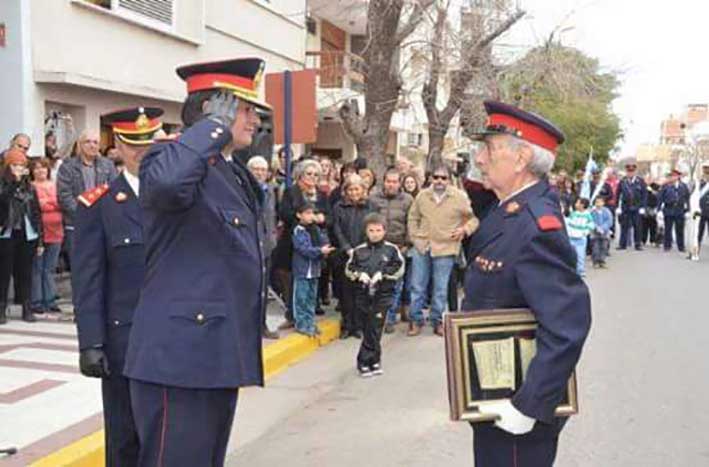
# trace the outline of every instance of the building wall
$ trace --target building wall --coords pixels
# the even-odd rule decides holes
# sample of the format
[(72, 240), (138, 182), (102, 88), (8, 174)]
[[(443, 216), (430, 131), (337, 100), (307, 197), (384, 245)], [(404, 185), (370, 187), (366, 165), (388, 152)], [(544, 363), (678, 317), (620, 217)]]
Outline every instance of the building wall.
[[(0, 5), (0, 21), (8, 25), (9, 47), (0, 50), (0, 64), (3, 70), (18, 70), (0, 75), (0, 102), (12, 102), (13, 114), (0, 116), (0, 144), (12, 133), (26, 129), (33, 133), (35, 142), (41, 147), (45, 112), (54, 108), (69, 108), (77, 130), (99, 128), (99, 114), (119, 107), (137, 105), (157, 105), (166, 109), (168, 120), (178, 120), (178, 107), (185, 95), (184, 83), (175, 75), (175, 68), (182, 64), (236, 57), (257, 56), (266, 59), (266, 72), (303, 69), (305, 60), (304, 0), (174, 0), (174, 25), (162, 26), (156, 22), (128, 19), (117, 13), (77, 0), (1, 0)], [(33, 150), (41, 152), (43, 148), (34, 146)]]

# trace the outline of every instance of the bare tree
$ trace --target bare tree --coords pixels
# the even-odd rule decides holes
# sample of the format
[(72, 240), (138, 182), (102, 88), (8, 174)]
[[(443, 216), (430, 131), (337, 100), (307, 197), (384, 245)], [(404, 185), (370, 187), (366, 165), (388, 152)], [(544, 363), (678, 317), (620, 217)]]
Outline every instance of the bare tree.
[[(490, 88), (490, 82), (495, 80), (497, 69), (493, 62), (492, 49), (493, 42), (517, 23), (526, 14), (523, 10), (509, 6), (507, 1), (491, 1), (486, 8), (479, 8), (462, 22), (457, 36), (455, 27), (450, 26), (449, 19), (452, 5), (450, 0), (438, 0), (430, 38), (431, 60), (426, 81), (421, 94), (428, 121), (429, 147), (427, 161), (429, 166), (441, 160), (446, 136), (455, 117), (470, 98), (468, 91), (471, 87)], [(440, 109), (439, 102), (442, 87), (442, 79), (450, 72), (447, 101)]]
[(345, 130), (357, 146), (359, 156), (367, 159), (376, 173), (382, 173), (385, 166), (385, 155), (392, 116), (397, 107), (403, 86), (400, 71), (399, 54), (402, 44), (419, 26), (436, 0), (369, 0), (367, 11), (367, 43), (362, 54), (362, 65), (365, 82), (364, 98), (365, 106), (363, 114), (358, 114), (349, 103), (344, 103), (339, 111)]

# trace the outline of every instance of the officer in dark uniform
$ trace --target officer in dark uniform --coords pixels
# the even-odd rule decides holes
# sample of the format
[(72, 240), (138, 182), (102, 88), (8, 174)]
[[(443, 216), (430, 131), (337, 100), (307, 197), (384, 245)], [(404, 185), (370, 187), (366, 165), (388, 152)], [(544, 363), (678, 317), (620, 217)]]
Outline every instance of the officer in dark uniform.
[(188, 96), (182, 108), (182, 118), (186, 128), (177, 141), (155, 144), (143, 160), (140, 170), (146, 256), (146, 276), (133, 322), (124, 373), (129, 378), (133, 410), (141, 443), (140, 466), (201, 467), (223, 465), (240, 387), (263, 384), (261, 333), (262, 325), (262, 301), (266, 299), (266, 279), (261, 220), (262, 193), (258, 183), (244, 164), (233, 155), (234, 151), (248, 147), (261, 122), (256, 109), (268, 107), (259, 100), (258, 89), (265, 62), (259, 59), (237, 59), (180, 67), (176, 72), (187, 84)]
[(626, 176), (620, 181), (618, 189), (619, 195), (619, 203), (618, 212), (620, 219), (621, 229), (621, 233), (618, 250), (625, 250), (629, 242), (628, 238), (630, 229), (633, 228), (633, 237), (636, 250), (642, 250), (642, 230), (641, 225), (642, 217), (645, 213), (647, 206), (647, 187), (643, 179), (636, 175), (637, 165), (635, 162), (630, 162), (625, 165), (626, 171)]
[(704, 194), (700, 198), (700, 218), (698, 238), (698, 244), (700, 248), (704, 237), (705, 230), (709, 225), (709, 189), (706, 188), (707, 183), (709, 183), (709, 162), (704, 162), (702, 166), (702, 179), (700, 182), (700, 190), (702, 190)]
[(483, 221), (471, 240), (470, 264), (466, 273), (463, 309), (470, 311), (517, 308), (529, 308), (538, 320), (536, 355), (532, 360), (523, 383), (511, 400), (494, 402), (484, 411), (500, 416), (497, 422), (473, 424), (475, 465), (483, 467), (549, 467), (554, 463), (559, 434), (566, 420), (553, 415), (565, 392), (569, 378), (577, 363), (590, 326), (590, 298), (588, 288), (575, 272), (576, 257), (565, 231), (558, 194), (548, 185), (547, 176), (553, 165), (557, 147), (565, 137), (553, 124), (538, 116), (505, 104), (487, 101), (484, 105), (489, 116), (486, 128), (478, 136), (486, 144), (475, 159), (485, 182), (497, 195), (500, 200)]
[(126, 170), (108, 185), (102, 185), (79, 196), (75, 236), (76, 248), (72, 249), (72, 284), (75, 296), (75, 309), (80, 349), (80, 368), (83, 375), (102, 378), (102, 389), (104, 412), (106, 466), (127, 467), (138, 465), (139, 442), (132, 414), (128, 380), (123, 375), (124, 360), (133, 316), (143, 279), (145, 259), (140, 206), (138, 202), (139, 190), (138, 174), (140, 162), (153, 140), (154, 134), (163, 126), (158, 118), (163, 113), (161, 109), (145, 107), (116, 111), (102, 117), (104, 123), (112, 125), (117, 148)]
[(685, 251), (684, 237), (685, 219), (685, 215), (689, 210), (689, 206), (690, 192), (688, 186), (680, 180), (681, 174), (680, 170), (673, 169), (668, 176), (669, 180), (663, 187), (659, 197), (660, 209), (662, 210), (664, 219), (664, 251), (671, 251), (673, 240), (673, 231), (676, 239), (678, 249), (681, 253)]

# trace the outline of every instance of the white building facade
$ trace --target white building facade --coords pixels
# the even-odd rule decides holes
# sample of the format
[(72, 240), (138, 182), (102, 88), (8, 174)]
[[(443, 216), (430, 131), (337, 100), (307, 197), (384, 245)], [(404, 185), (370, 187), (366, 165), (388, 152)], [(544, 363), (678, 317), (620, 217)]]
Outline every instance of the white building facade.
[(29, 133), (33, 140), (31, 155), (43, 154), (43, 138), (46, 120), (53, 115), (70, 115), (77, 133), (85, 129), (101, 131), (103, 148), (111, 144), (109, 130), (101, 125), (100, 115), (112, 110), (134, 106), (158, 106), (165, 110), (164, 120), (169, 128), (180, 124), (180, 108), (186, 94), (184, 83), (175, 75), (175, 68), (184, 64), (240, 57), (257, 56), (267, 61), (266, 73), (303, 69), (305, 65), (306, 30), (305, 25), (306, 0), (1, 0), (0, 5), (0, 25), (5, 24), (5, 46), (0, 48), (0, 101), (5, 105), (0, 117), (0, 147), (4, 146), (11, 136), (19, 131)]

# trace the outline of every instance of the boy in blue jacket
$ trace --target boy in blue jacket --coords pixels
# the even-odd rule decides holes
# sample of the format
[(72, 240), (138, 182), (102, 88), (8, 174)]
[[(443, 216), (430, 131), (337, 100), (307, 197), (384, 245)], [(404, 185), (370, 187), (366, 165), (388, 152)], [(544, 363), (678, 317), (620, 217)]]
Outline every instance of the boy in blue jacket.
[(605, 207), (605, 201), (602, 197), (597, 197), (594, 202), (594, 207), (591, 212), (594, 222), (595, 227), (591, 235), (592, 259), (594, 268), (600, 267), (605, 268), (609, 249), (611, 230), (613, 223), (613, 215), (609, 209)]
[(293, 229), (293, 257), (292, 261), (293, 287), (293, 307), (296, 332), (312, 337), (321, 334), (314, 321), (317, 298), (317, 292), (319, 280), (321, 273), (321, 261), (336, 249), (329, 245), (327, 234), (315, 224), (315, 206), (310, 203), (305, 203), (297, 209), (296, 214), (299, 224)]

